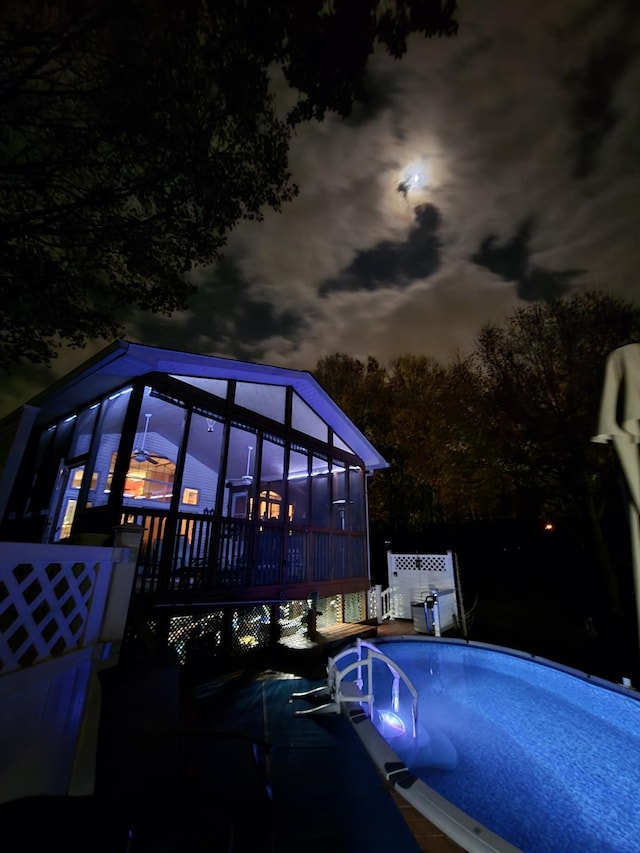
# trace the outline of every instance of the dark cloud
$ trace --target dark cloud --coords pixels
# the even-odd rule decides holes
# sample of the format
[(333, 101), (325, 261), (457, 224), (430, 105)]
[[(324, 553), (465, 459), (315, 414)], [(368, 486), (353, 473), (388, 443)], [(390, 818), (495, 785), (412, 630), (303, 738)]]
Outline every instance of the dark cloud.
[(511, 239), (505, 244), (501, 246), (497, 245), (498, 239), (496, 235), (490, 235), (482, 240), (479, 251), (472, 256), (471, 260), (478, 265), (487, 269), (506, 280), (517, 281), (526, 276), (530, 253), (529, 245), (534, 223), (530, 216), (522, 222)]
[(294, 340), (304, 333), (306, 323), (295, 309), (280, 310), (271, 302), (255, 294), (247, 281), (243, 279), (234, 259), (227, 258), (199, 277), (197, 294), (191, 301), (190, 314), (181, 322), (146, 316), (140, 318), (135, 324), (136, 335), (142, 340), (154, 340), (158, 345), (174, 348), (196, 349), (203, 352), (224, 352), (228, 356), (243, 359), (259, 359), (264, 351), (261, 343), (273, 337), (286, 337)]
[(513, 237), (506, 244), (498, 245), (498, 239), (494, 234), (483, 239), (479, 249), (470, 259), (477, 265), (487, 269), (505, 280), (515, 282), (518, 297), (529, 302), (558, 298), (569, 291), (576, 278), (582, 274), (581, 270), (554, 271), (530, 265), (530, 242), (535, 226), (534, 217), (527, 217), (518, 227)]
[(365, 96), (363, 101), (355, 103), (351, 114), (346, 121), (346, 125), (355, 127), (374, 120), (386, 111), (395, 109), (395, 103), (399, 90), (397, 74), (386, 71), (377, 73), (369, 67), (365, 77)]
[[(622, 298), (640, 302), (638, 222), (640, 218), (640, 0), (517, 0), (476, 0), (460, 4), (460, 33), (454, 40), (414, 40), (401, 63), (376, 49), (367, 70), (368, 99), (344, 122), (332, 113), (321, 123), (302, 124), (291, 139), (290, 168), (301, 193), (278, 213), (267, 210), (263, 221), (243, 222), (230, 237), (226, 263), (194, 274), (200, 290), (190, 310), (167, 317), (125, 313), (126, 336), (151, 344), (309, 369), (329, 352), (347, 352), (361, 359), (370, 354), (385, 362), (408, 351), (444, 360), (472, 346), (484, 322), (498, 323), (525, 302), (548, 299), (574, 289), (579, 276)], [(99, 350), (63, 352), (48, 372), (30, 366), (0, 384), (0, 411), (14, 397), (22, 401)], [(420, 161), (428, 177), (419, 193), (396, 191)], [(297, 96), (273, 78), (284, 108)], [(427, 200), (433, 207), (413, 209)]]
[(323, 282), (319, 291), (321, 297), (333, 292), (356, 291), (372, 291), (382, 288), (404, 288), (414, 280), (426, 278), (434, 274), (440, 268), (440, 257), (441, 243), (438, 233), (441, 219), (438, 209), (429, 203), (415, 208), (414, 224), (405, 241), (381, 241), (372, 248), (359, 252), (349, 266), (337, 278)]
[(617, 86), (635, 56), (635, 48), (623, 37), (616, 36), (606, 40), (591, 52), (584, 68), (568, 77), (568, 85), (574, 99), (569, 121), (576, 136), (573, 147), (574, 164), (573, 177), (584, 178), (591, 174), (598, 165), (598, 155), (605, 139), (618, 123), (620, 116), (614, 105)]

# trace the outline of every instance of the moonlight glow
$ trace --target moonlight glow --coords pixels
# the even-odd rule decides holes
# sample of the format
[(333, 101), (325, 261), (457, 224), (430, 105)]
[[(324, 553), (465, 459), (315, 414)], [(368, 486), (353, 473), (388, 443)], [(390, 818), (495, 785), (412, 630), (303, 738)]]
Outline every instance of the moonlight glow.
[(428, 187), (428, 171), (425, 163), (421, 161), (416, 161), (407, 165), (402, 174), (397, 189), (405, 198), (409, 193), (413, 194), (417, 192), (426, 190)]

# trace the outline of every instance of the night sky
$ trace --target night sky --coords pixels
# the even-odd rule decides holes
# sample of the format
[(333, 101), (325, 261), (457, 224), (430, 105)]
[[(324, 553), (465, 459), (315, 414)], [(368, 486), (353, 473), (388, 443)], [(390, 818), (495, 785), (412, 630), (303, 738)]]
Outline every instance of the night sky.
[[(301, 194), (280, 213), (266, 211), (263, 222), (244, 222), (231, 237), (223, 263), (194, 273), (201, 290), (189, 312), (169, 318), (138, 315), (127, 317), (126, 337), (143, 343), (313, 370), (319, 358), (340, 351), (361, 359), (373, 354), (383, 363), (403, 353), (426, 354), (446, 363), (457, 352), (467, 352), (484, 322), (500, 322), (518, 307), (549, 296), (594, 287), (636, 302), (640, 297), (640, 4), (637, 0), (459, 0), (460, 34), (452, 39), (411, 41), (409, 52), (399, 63), (380, 51), (369, 64), (371, 100), (345, 121), (333, 117), (297, 128), (289, 164)], [(21, 369), (2, 385), (0, 415), (5, 413), (106, 345), (102, 340), (86, 350), (62, 351), (52, 369)]]

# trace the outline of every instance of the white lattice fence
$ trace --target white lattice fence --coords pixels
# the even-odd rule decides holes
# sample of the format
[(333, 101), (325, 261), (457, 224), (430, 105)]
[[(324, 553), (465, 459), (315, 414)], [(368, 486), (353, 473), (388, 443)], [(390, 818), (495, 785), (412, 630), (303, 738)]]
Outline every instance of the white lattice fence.
[(411, 603), (415, 601), (423, 601), (427, 590), (454, 590), (456, 585), (452, 552), (441, 554), (398, 554), (387, 552), (389, 588), (391, 592), (391, 615), (395, 618), (411, 618)]
[(397, 554), (389, 553), (390, 564), (390, 568), (394, 571), (406, 573), (414, 573), (435, 578), (441, 578), (450, 575), (450, 580), (453, 580), (453, 567), (450, 553), (442, 554)]
[(114, 530), (114, 547), (0, 542), (0, 777), (0, 803), (23, 797), (45, 795), (86, 794), (93, 792), (95, 760), (101, 692), (96, 673), (103, 668), (117, 663), (133, 582), (140, 537), (140, 529), (126, 526)]
[[(111, 573), (111, 560), (101, 563), (95, 560), (96, 554), (79, 554), (83, 549), (62, 546), (46, 548), (46, 557), (42, 560), (42, 546), (17, 546), (4, 542), (0, 570), (0, 676), (52, 657), (56, 657), (95, 642), (100, 626)], [(104, 549), (93, 548), (88, 550), (105, 553)]]

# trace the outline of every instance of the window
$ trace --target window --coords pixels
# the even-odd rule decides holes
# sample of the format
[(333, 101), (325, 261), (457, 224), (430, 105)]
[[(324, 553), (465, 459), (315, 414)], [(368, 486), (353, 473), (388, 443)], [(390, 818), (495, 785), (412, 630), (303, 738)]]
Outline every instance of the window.
[[(147, 385), (144, 390), (142, 404), (138, 413), (136, 432), (128, 462), (123, 491), (123, 503), (130, 505), (134, 502), (143, 502), (149, 505), (161, 505), (170, 503), (173, 493), (176, 470), (176, 463), (184, 433), (185, 417), (183, 409), (164, 399)], [(114, 471), (115, 454), (112, 458), (110, 471)]]
[(275, 435), (270, 438), (263, 438), (262, 449), (258, 514), (260, 520), (284, 520), (283, 505), (284, 465), (284, 448)]
[(185, 505), (192, 506), (197, 506), (199, 502), (199, 491), (196, 489), (185, 487), (182, 492), (182, 496), (181, 503)]
[[(90, 495), (90, 502), (93, 507), (106, 504), (110, 493), (113, 470), (113, 461), (120, 442), (122, 427), (130, 397), (131, 387), (121, 392), (112, 395), (101, 404), (98, 424), (97, 447), (94, 468), (91, 474), (92, 491)], [(94, 484), (98, 479), (94, 490)]]
[(259, 518), (262, 520), (282, 520), (282, 506), (283, 502), (282, 495), (276, 491), (268, 490), (262, 490), (259, 496)]
[(243, 428), (239, 425), (233, 425), (229, 432), (229, 436), (227, 466), (225, 474), (225, 490), (223, 504), (223, 514), (235, 518), (251, 518), (252, 502), (249, 498), (255, 493), (253, 483), (254, 479), (257, 439), (257, 435), (247, 428)]
[(312, 457), (311, 488), (311, 522), (313, 527), (328, 528), (330, 524), (330, 477), (328, 463), (326, 459), (315, 455)]
[(182, 478), (181, 503), (181, 511), (191, 511), (195, 506), (200, 511), (208, 511), (215, 509), (225, 432), (224, 424), (206, 415), (194, 412), (191, 417)]
[(291, 448), (289, 456), (288, 475), (288, 497), (290, 508), (290, 520), (295, 524), (305, 525), (309, 523), (309, 516), (310, 478), (308, 469), (309, 463), (308, 451), (303, 448)]
[[(126, 499), (156, 501), (163, 503), (169, 502), (172, 498), (176, 466), (172, 461), (165, 457), (156, 456), (152, 459), (139, 460), (133, 457), (126, 475), (123, 497)], [(111, 471), (114, 465), (117, 453), (113, 453)]]

